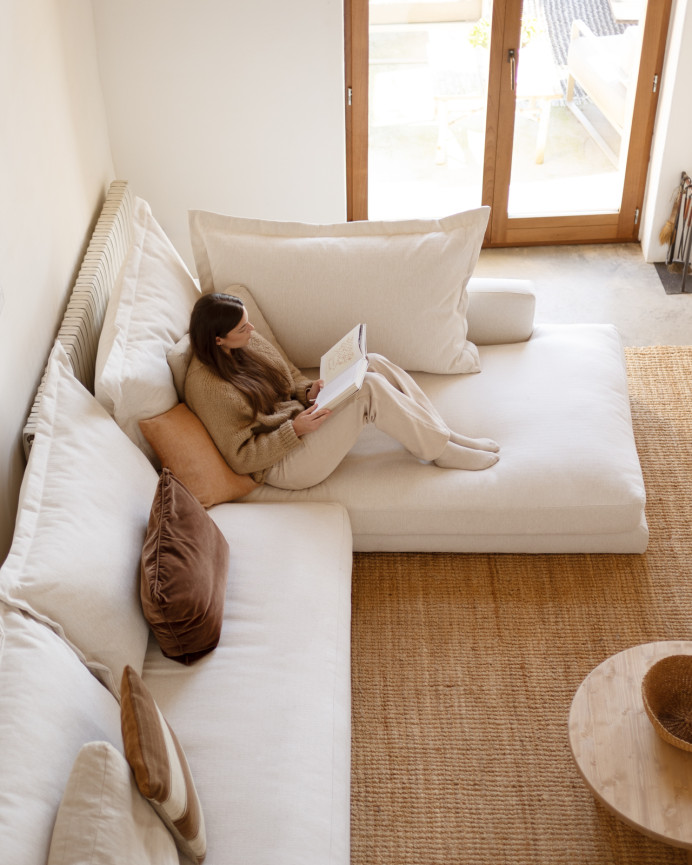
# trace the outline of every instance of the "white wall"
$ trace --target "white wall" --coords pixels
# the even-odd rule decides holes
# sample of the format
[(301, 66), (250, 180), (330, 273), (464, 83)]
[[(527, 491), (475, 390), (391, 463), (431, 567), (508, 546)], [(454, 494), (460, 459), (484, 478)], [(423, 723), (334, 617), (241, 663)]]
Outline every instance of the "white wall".
[[(9, 548), (23, 466), (21, 430), (104, 192), (114, 175), (131, 181), (136, 193), (149, 200), (159, 220), (190, 264), (186, 212), (191, 206), (249, 216), (319, 222), (343, 220), (346, 212), (343, 114), (343, 24), (340, 0), (67, 0), (2, 0), (0, 7), (0, 447), (0, 562)], [(687, 87), (692, 80), (692, 0), (675, 0), (643, 222), (642, 245), (649, 260), (660, 260), (666, 252), (655, 240), (670, 211), (671, 197), (681, 170), (692, 171), (692, 124)]]
[(130, 181), (136, 194), (146, 199), (183, 258), (192, 266), (187, 223), (187, 209), (206, 209), (242, 216), (316, 222), (346, 220), (343, 47), (343, 9), (341, 0), (180, 0), (93, 0), (99, 59), (117, 176)]
[(666, 260), (667, 248), (661, 245), (658, 238), (661, 229), (670, 215), (675, 191), (682, 171), (692, 175), (692, 118), (690, 90), (692, 83), (692, 0), (674, 0), (667, 44), (654, 136), (643, 214), (641, 238), (643, 255), (650, 262)]
[(0, 392), (0, 562), (7, 553), (13, 529), (19, 488), (24, 467), (21, 432), (91, 228), (102, 201), (103, 194), (114, 174), (96, 63), (91, 3), (87, 0), (2, 0), (0, 7), (0, 293)]

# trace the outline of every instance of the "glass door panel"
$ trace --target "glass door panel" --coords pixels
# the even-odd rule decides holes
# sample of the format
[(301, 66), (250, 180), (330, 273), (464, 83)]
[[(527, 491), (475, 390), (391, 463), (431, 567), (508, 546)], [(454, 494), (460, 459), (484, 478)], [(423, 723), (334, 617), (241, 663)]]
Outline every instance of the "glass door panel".
[(672, 0), (448, 0), (345, 0), (347, 174), (349, 220), (439, 216), (485, 203), (491, 207), (486, 246), (637, 240)]
[(482, 204), (482, 196), (492, 3), (487, 0), (419, 0), (411, 3), (388, 0), (369, 0), (368, 218), (375, 219), (440, 216)]
[(520, 43), (516, 66), (516, 96), (511, 171), (507, 217), (562, 216), (620, 212), (640, 59), (646, 0), (523, 0)]

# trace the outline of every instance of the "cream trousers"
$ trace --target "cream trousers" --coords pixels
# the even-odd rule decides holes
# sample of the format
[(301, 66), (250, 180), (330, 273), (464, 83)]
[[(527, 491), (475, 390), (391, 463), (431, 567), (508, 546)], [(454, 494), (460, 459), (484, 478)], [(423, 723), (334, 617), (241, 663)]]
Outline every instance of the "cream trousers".
[(321, 482), (333, 472), (353, 446), (364, 427), (370, 423), (399, 442), (418, 459), (433, 460), (440, 456), (450, 438), (450, 430), (427, 397), (408, 374), (381, 355), (368, 354), (368, 367), (362, 387), (357, 394), (340, 405), (319, 429), (302, 437), (301, 443), (267, 471), (264, 478), (265, 483), (278, 488), (293, 490), (308, 488)]

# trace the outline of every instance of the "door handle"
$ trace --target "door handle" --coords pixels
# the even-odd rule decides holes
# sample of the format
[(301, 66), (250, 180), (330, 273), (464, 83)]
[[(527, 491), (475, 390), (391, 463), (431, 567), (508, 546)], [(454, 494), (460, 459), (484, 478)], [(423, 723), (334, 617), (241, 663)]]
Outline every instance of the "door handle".
[(516, 89), (516, 54), (515, 49), (508, 49), (508, 61), (510, 65), (510, 80), (511, 90), (514, 92)]

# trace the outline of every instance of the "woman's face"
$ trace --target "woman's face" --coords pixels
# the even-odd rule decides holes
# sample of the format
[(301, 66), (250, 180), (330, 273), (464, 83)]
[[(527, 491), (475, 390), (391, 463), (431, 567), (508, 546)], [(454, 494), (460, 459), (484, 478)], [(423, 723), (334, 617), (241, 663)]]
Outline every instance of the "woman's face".
[(224, 336), (216, 336), (216, 344), (222, 348), (222, 350), (227, 352), (231, 350), (246, 347), (250, 340), (251, 335), (255, 328), (248, 320), (248, 314), (245, 308), (240, 322)]

